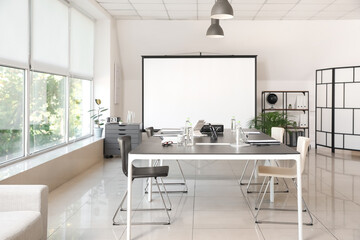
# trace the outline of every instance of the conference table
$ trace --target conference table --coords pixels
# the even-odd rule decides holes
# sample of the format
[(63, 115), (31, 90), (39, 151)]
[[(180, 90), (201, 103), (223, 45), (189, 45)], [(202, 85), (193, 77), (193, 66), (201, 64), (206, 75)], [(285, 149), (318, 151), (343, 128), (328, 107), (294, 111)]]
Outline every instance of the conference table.
[(136, 160), (151, 160), (155, 159), (178, 160), (230, 160), (240, 161), (249, 160), (292, 160), (296, 161), (297, 173), (297, 195), (298, 229), (298, 239), (303, 240), (302, 202), (302, 188), (300, 160), (300, 153), (293, 149), (283, 144), (271, 144), (271, 137), (265, 134), (260, 132), (252, 134), (248, 133), (248, 137), (249, 141), (259, 141), (263, 144), (253, 144), (242, 146), (234, 146), (235, 134), (231, 130), (225, 129), (224, 133), (218, 135), (216, 142), (209, 137), (194, 137), (194, 145), (188, 146), (174, 144), (166, 147), (162, 146), (160, 138), (154, 138), (150, 141), (144, 141), (129, 153), (128, 158), (128, 178), (127, 224), (127, 239), (131, 240), (132, 194), (132, 163)]

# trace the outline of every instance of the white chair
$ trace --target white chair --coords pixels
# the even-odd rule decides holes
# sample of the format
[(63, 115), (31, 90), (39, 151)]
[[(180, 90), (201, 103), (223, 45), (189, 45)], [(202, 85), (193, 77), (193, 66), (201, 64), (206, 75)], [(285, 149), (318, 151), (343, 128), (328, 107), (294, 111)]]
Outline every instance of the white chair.
[[(247, 185), (247, 193), (257, 193), (257, 191), (249, 191), (250, 185), (261, 185), (261, 183), (252, 183), (252, 180), (255, 174), (256, 168), (258, 161), (256, 160), (254, 161), (254, 165), (249, 181), (246, 183), (243, 182), (243, 178), (247, 169), (248, 165), (250, 161), (248, 160), (243, 170), (240, 180), (240, 185)], [(281, 127), (272, 127), (271, 130), (271, 137), (275, 139), (281, 143), (283, 143), (285, 129)], [(288, 192), (288, 190), (284, 190), (286, 191), (279, 191), (282, 192)], [(285, 184), (288, 189), (286, 182), (284, 181)], [(278, 166), (278, 162), (276, 161), (275, 162)], [(277, 184), (279, 183), (274, 183)]]
[(0, 185), (0, 239), (23, 240), (47, 240), (47, 228), (48, 206), (48, 187), (44, 185)]
[[(263, 201), (270, 183), (271, 179), (275, 178), (292, 179), (295, 186), (297, 188), (296, 182), (295, 181), (297, 177), (297, 173), (296, 164), (290, 168), (283, 167), (269, 166), (258, 166), (258, 176), (265, 177), (258, 195), (255, 205), (255, 210), (257, 210), (255, 217), (255, 223), (275, 223), (298, 224), (295, 222), (287, 222), (265, 221), (259, 221), (257, 217), (261, 209), (262, 210), (269, 210), (292, 211), (298, 211), (294, 209), (265, 208), (261, 208)], [(310, 142), (310, 139), (305, 137), (298, 137), (297, 150), (300, 154), (301, 164), (301, 174), (303, 173), (307, 154)], [(313, 219), (307, 206), (303, 198), (302, 199), (305, 209), (305, 210), (308, 214), (310, 218), (310, 223), (303, 223), (306, 225), (313, 225)], [(263, 193), (262, 190), (267, 180), (267, 184)], [(263, 195), (259, 204), (260, 197), (262, 192)]]
[[(181, 166), (179, 160), (176, 160), (178, 166), (183, 180), (182, 182), (164, 182), (165, 185), (183, 185), (185, 189), (181, 190), (169, 190), (166, 192), (171, 193), (186, 193), (188, 192), (188, 188), (187, 186), (185, 177)], [(153, 127), (149, 127), (145, 129), (148, 138), (152, 137), (154, 134), (154, 129)], [(152, 182), (152, 180), (150, 178), (145, 188), (145, 193), (148, 193), (147, 189), (150, 182)], [(154, 164), (154, 166), (158, 166), (161, 162), (161, 160), (156, 160)], [(156, 193), (156, 191), (153, 191), (153, 193)]]

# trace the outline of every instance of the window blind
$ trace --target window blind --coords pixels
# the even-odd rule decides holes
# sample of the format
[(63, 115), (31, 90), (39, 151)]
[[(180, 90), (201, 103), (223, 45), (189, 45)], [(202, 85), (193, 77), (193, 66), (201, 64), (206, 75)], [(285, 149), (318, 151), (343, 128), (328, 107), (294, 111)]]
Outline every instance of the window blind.
[(28, 0), (1, 0), (0, 3), (0, 64), (22, 68), (27, 68), (28, 64), (29, 46), (28, 36), (29, 32), (28, 7)]
[(68, 75), (69, 63), (69, 7), (62, 2), (57, 0), (32, 0), (32, 50), (31, 54), (32, 58), (31, 65), (32, 70), (48, 72), (65, 75)]
[(89, 18), (74, 8), (71, 8), (70, 15), (71, 22), (70, 39), (70, 74), (75, 77), (88, 79), (92, 79), (93, 75), (93, 71), (94, 41), (94, 22)]

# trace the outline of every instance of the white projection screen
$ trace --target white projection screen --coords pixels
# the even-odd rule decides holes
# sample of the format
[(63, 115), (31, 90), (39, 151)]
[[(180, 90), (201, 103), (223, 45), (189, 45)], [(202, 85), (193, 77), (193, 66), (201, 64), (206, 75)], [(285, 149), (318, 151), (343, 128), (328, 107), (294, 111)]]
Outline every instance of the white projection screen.
[(216, 124), (224, 124), (224, 128), (230, 128), (231, 116), (235, 116), (237, 121), (240, 120), (243, 127), (246, 127), (249, 120), (255, 117), (256, 113), (256, 56), (143, 56), (143, 128), (152, 126), (156, 129), (167, 128), (176, 128), (183, 127), (188, 116), (194, 126), (198, 120), (204, 120), (209, 123)]

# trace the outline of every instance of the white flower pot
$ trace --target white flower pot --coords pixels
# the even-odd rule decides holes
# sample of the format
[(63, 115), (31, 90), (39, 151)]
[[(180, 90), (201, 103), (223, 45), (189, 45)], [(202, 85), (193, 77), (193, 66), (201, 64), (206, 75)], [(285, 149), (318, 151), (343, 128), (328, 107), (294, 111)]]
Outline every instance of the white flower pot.
[(103, 128), (99, 128), (95, 127), (94, 130), (94, 137), (98, 137), (98, 138), (102, 137)]

